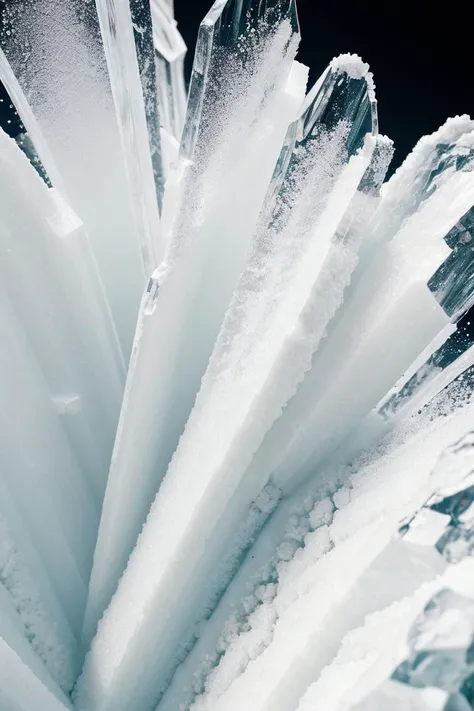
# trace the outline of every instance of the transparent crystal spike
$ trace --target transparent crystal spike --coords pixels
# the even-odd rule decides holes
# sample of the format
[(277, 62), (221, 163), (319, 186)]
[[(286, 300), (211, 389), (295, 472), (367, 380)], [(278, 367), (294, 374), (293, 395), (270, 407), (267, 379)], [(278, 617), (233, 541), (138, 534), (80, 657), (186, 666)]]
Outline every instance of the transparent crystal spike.
[(151, 15), (150, 0), (130, 0), (130, 9), (143, 95), (148, 132), (148, 138), (153, 169), (158, 204), (161, 212), (164, 190), (164, 176), (161, 151), (159, 101), (154, 45), (154, 28)]
[[(295, 0), (226, 0), (217, 0), (202, 22), (199, 30), (189, 91), (188, 104), (181, 145), (181, 155), (191, 160), (194, 155), (198, 136), (204, 132), (203, 113), (207, 104), (214, 101), (220, 91), (219, 80), (222, 62), (229, 58), (233, 58), (235, 62), (246, 62), (246, 54), (256, 54), (255, 50), (267, 36), (278, 30), (284, 20), (289, 20), (294, 33), (299, 33), (299, 28)], [(243, 37), (252, 38), (254, 48), (252, 53), (242, 43)]]
[[(292, 175), (312, 149), (312, 144), (323, 141), (343, 125), (347, 133), (346, 144), (346, 161), (360, 149), (368, 132), (376, 136), (378, 132), (377, 108), (371, 76), (367, 71), (368, 67), (355, 57), (348, 55), (342, 55), (331, 63), (306, 97), (298, 118), (290, 126), (274, 172), (266, 200), (264, 211), (267, 215), (274, 210), (278, 193), (282, 198), (288, 189), (284, 182), (291, 184)], [(370, 182), (369, 175), (366, 180)]]
[(447, 387), (460, 378), (474, 365), (474, 347), (472, 341), (458, 330), (451, 334), (431, 356), (418, 368), (414, 374), (403, 382), (379, 407), (379, 411), (384, 417), (389, 418), (393, 416), (404, 417), (421, 409)]
[(178, 140), (180, 140), (183, 127), (187, 99), (184, 78), (184, 59), (186, 52), (186, 46), (177, 28), (172, 12), (172, 7), (164, 0), (151, 0), (151, 9), (153, 25), (153, 38), (155, 50), (155, 60), (161, 123), (164, 129)]
[[(124, 356), (128, 361), (141, 296), (153, 266), (161, 259), (159, 219), (136, 50), (128, 4), (119, 4), (121, 14), (116, 24), (111, 16), (113, 35), (107, 35), (107, 49), (113, 71), (109, 76), (95, 3), (78, 0), (35, 0), (35, 2), (9, 3), (5, 8), (0, 43), (9, 63), (1, 62), (0, 74), (52, 183), (83, 221), (111, 309)], [(122, 14), (128, 12), (124, 38)], [(113, 39), (116, 30), (121, 41), (118, 48)], [(143, 159), (149, 168), (145, 176), (141, 170)], [(38, 125), (44, 138), (42, 143), (36, 130)], [(125, 85), (134, 95), (121, 92)], [(153, 259), (149, 255), (154, 249), (157, 253)], [(114, 86), (115, 104), (110, 85)]]
[(56, 167), (52, 156), (34, 115), (2, 49), (0, 47), (0, 101), (10, 103), (17, 120), (13, 120), (14, 128), (10, 133), (40, 176), (50, 188), (53, 183), (65, 196), (64, 187), (59, 172)]
[(153, 42), (151, 18), (148, 0), (134, 0), (130, 3), (113, 0), (97, 0), (97, 8), (119, 128), (127, 164), (128, 177), (131, 188), (135, 195), (145, 233), (141, 247), (145, 273), (150, 274), (160, 260), (159, 236), (160, 232), (159, 209), (161, 207), (164, 185), (160, 143)]

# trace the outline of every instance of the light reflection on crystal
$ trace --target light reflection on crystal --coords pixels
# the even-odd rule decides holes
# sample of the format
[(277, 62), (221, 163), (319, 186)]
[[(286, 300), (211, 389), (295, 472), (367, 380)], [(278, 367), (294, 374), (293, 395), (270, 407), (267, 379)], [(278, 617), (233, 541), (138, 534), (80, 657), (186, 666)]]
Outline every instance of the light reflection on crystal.
[(1, 97), (13, 118), (7, 136), (0, 130), (0, 318), (3, 347), (0, 352), (0, 711), (243, 711), (311, 711), (315, 708), (399, 711), (466, 711), (474, 704), (474, 488), (472, 432), (449, 448), (433, 471), (435, 456), (472, 424), (474, 257), (474, 123), (466, 115), (449, 120), (435, 133), (422, 139), (394, 176), (384, 184), (394, 145), (380, 132), (374, 83), (368, 66), (352, 54), (336, 57), (307, 94), (308, 69), (295, 60), (300, 33), (295, 0), (217, 0), (201, 24), (187, 102), (183, 70), (186, 49), (174, 19), (172, 0), (16, 0), (7, 6), (0, 41)]

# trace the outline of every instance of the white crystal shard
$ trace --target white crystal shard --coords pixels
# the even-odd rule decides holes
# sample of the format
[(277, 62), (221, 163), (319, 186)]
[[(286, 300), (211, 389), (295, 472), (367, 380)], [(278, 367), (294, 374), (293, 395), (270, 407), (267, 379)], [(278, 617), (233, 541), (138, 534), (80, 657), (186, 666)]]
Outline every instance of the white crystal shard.
[(60, 0), (53, 5), (47, 0), (22, 5), (22, 10), (14, 3), (6, 8), (5, 24), (10, 32), (2, 34), (2, 47), (33, 112), (61, 177), (61, 182), (73, 208), (84, 223), (111, 308), (125, 359), (129, 356), (141, 294), (149, 274), (143, 262), (142, 245), (147, 244), (147, 227), (141, 222), (142, 208), (135, 200), (141, 196), (141, 186), (135, 186), (132, 194), (120, 137), (121, 117), (116, 117), (102, 44), (94, 5)]
[[(444, 182), (430, 198), (421, 203), (419, 210), (404, 222), (400, 230), (367, 267), (362, 278), (358, 281), (330, 335), (327, 345), (313, 361), (312, 368), (299, 390), (269, 434), (252, 466), (260, 472), (266, 466), (278, 485), (292, 487), (311, 473), (370, 411), (431, 339), (447, 325), (448, 318), (432, 296), (426, 285), (430, 277), (449, 255), (449, 250), (443, 238), (469, 207), (474, 195), (472, 173), (454, 173), (448, 170)], [(362, 392), (351, 384), (362, 380), (365, 384)], [(294, 479), (297, 469), (301, 474)]]
[[(82, 223), (63, 200), (55, 188), (47, 188), (12, 141), (4, 135), (0, 135), (2, 150), (0, 173), (3, 185), (1, 197), (0, 243), (3, 253), (0, 269), (2, 284), (29, 339), (30, 347), (41, 368), (52, 399), (77, 394), (82, 400), (81, 411), (73, 422), (66, 427), (70, 433), (71, 443), (84, 467), (84, 473), (99, 506), (104, 490), (108, 460), (118, 417), (124, 377), (124, 367), (119, 346)], [(30, 238), (33, 230), (36, 237), (32, 245)]]
[(0, 555), (0, 637), (5, 640), (39, 678), (58, 696), (59, 687), (67, 693), (72, 687), (78, 671), (79, 661), (77, 651), (77, 641), (66, 619), (64, 612), (32, 543), (29, 532), (25, 528), (21, 516), (3, 483), (1, 487), (2, 505), (0, 524), (1, 540)]
[(0, 80), (6, 89), (19, 114), (31, 140), (47, 173), (56, 189), (65, 196), (65, 189), (60, 175), (48, 146), (42, 134), (36, 119), (32, 111), (18, 81), (9, 64), (1, 48), (0, 49)]
[[(85, 626), (86, 638), (90, 637), (101, 614), (113, 593), (162, 479), (190, 412), (234, 287), (248, 256), (247, 252), (265, 194), (288, 124), (294, 118), (302, 98), (300, 79), (288, 92), (284, 91), (297, 43), (289, 22), (285, 20), (262, 48), (255, 61), (235, 84), (229, 85), (227, 101), (217, 112), (209, 108), (208, 128), (214, 123), (216, 130), (231, 121), (233, 141), (211, 143), (208, 158), (190, 165), (183, 175), (182, 198), (173, 231), (167, 263), (151, 282), (144, 297), (108, 485), (95, 557)], [(130, 515), (117, 527), (123, 506), (127, 506)], [(244, 188), (251, 177), (253, 186), (251, 194)], [(198, 145), (203, 155), (207, 144)], [(211, 191), (207, 198), (207, 180)], [(229, 83), (233, 76), (229, 66)], [(231, 174), (232, 180), (222, 180)]]

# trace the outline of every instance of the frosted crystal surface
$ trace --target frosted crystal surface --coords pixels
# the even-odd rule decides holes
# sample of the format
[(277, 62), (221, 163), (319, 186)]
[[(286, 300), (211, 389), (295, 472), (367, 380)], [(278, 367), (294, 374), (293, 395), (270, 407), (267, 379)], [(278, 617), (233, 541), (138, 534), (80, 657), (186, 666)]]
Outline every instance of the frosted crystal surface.
[(6, 9), (0, 39), (0, 215), (0, 711), (243, 711), (468, 711), (474, 704), (473, 634), (474, 630), (474, 364), (473, 307), (474, 121), (458, 115), (421, 140), (393, 176), (385, 180), (395, 146), (380, 130), (374, 79), (367, 64), (351, 53), (336, 57), (307, 92), (308, 68), (296, 61), (300, 33), (295, 0), (217, 0), (201, 23), (188, 96), (183, 73), (185, 52), (171, 0), (11, 1)]
[[(130, 182), (120, 136), (121, 123), (115, 113), (103, 43), (94, 4), (61, 0), (53, 5), (47, 0), (8, 3), (5, 15), (2, 48), (36, 119), (62, 179), (65, 195), (86, 226), (92, 249), (111, 308), (125, 359), (129, 357), (141, 294), (149, 274), (143, 262), (142, 245), (147, 243), (147, 225), (142, 222), (141, 204), (136, 201), (149, 186)], [(127, 283), (127, 293), (122, 286)]]

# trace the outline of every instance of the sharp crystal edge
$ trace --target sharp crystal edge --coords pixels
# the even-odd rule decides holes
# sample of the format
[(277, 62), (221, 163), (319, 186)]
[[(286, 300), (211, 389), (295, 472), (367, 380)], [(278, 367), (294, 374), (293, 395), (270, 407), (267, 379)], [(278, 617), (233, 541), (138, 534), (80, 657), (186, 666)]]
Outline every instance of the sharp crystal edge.
[(0, 711), (243, 711), (309, 711), (317, 707), (342, 711), (467, 711), (474, 706), (474, 614), (473, 301), (474, 121), (457, 116), (420, 141), (395, 174), (385, 182), (394, 146), (380, 131), (373, 76), (362, 59), (346, 53), (334, 59), (307, 93), (308, 69), (295, 60), (300, 34), (295, 0), (216, 0), (200, 26), (188, 97), (183, 79), (185, 48), (170, 0), (14, 1), (5, 9), (0, 42), (0, 138)]
[[(94, 4), (61, 0), (53, 5), (47, 0), (8, 3), (3, 17), (2, 49), (37, 121), (61, 178), (64, 194), (87, 228), (91, 247), (110, 306), (125, 362), (129, 359), (141, 294), (149, 276), (149, 268), (144, 263), (142, 249), (150, 247), (148, 224), (142, 220), (146, 215), (140, 197), (151, 193), (156, 206), (155, 185), (145, 182), (134, 185), (130, 159), (136, 158), (125, 152), (122, 139), (130, 136), (124, 123), (124, 115), (116, 113), (114, 101), (125, 95), (113, 96), (104, 47), (110, 38), (106, 34), (101, 38), (97, 12)], [(140, 81), (135, 86), (133, 111), (144, 117)], [(159, 233), (155, 230), (152, 236), (159, 253)], [(136, 52), (133, 37), (128, 51)], [(142, 140), (148, 150), (147, 134)], [(125, 67), (133, 74), (134, 65)], [(144, 161), (152, 162), (148, 153)], [(30, 135), (38, 150), (40, 146)], [(135, 70), (138, 75), (137, 62), (135, 58)]]
[(141, 251), (144, 273), (150, 274), (162, 258), (159, 213), (162, 202), (164, 185), (156, 85), (156, 74), (154, 60), (153, 33), (149, 0), (133, 0), (124, 3), (113, 0), (98, 0), (96, 4), (110, 79), (116, 115), (119, 119), (119, 130), (125, 158), (129, 187), (133, 197), (135, 220), (141, 235)]
[[(207, 128), (216, 132), (216, 141), (205, 164), (200, 161), (185, 166), (179, 188), (181, 196), (171, 235), (167, 259), (154, 276), (143, 299), (135, 344), (104, 505), (91, 582), (85, 635), (90, 636), (113, 593), (161, 482), (190, 412), (234, 287), (247, 258), (247, 252), (258, 215), (288, 124), (293, 118), (304, 95), (305, 81), (299, 66), (290, 74), (298, 38), (289, 22), (284, 19), (270, 26), (269, 37), (236, 80), (234, 54), (221, 69), (224, 85), (218, 110), (210, 103), (206, 120)], [(131, 516), (117, 529), (116, 522), (125, 501)], [(232, 121), (235, 142), (228, 143), (222, 130)], [(255, 187), (251, 194), (244, 188), (251, 175)], [(245, 35), (240, 44), (242, 55), (248, 50)], [(208, 141), (203, 138), (198, 149), (203, 152)], [(178, 388), (181, 395), (178, 403), (174, 397)], [(193, 359), (190, 365), (188, 354), (193, 351)], [(135, 473), (132, 480), (128, 474), (132, 469)], [(210, 187), (212, 200), (206, 194)]]
[(184, 78), (184, 60), (186, 52), (186, 46), (179, 32), (169, 5), (165, 0), (151, 0), (151, 11), (153, 26), (153, 39), (155, 51), (155, 61), (157, 77), (157, 87), (161, 121), (164, 130), (177, 141), (180, 141), (185, 117), (187, 99)]

